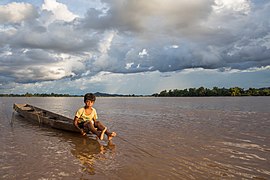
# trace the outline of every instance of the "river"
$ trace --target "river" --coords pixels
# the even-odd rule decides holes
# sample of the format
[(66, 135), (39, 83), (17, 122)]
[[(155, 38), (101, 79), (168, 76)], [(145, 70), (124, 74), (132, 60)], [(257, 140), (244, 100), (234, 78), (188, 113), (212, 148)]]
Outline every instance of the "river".
[(0, 179), (136, 179), (259, 179), (270, 179), (270, 97), (209, 97), (161, 98), (147, 97), (133, 98), (115, 97), (111, 98), (98, 97), (95, 105), (99, 118), (110, 130), (117, 132), (117, 136), (110, 143), (106, 139), (98, 142), (95, 138), (81, 137), (81, 135), (53, 129), (30, 123), (13, 111), (12, 107), (13, 103), (27, 103), (73, 118), (76, 110), (83, 106), (83, 97), (78, 97), (0, 97)]

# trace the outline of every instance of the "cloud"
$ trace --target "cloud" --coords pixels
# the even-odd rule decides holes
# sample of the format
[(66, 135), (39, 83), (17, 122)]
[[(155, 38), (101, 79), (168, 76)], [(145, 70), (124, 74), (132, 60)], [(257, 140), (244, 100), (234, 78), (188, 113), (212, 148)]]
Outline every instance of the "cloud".
[(44, 5), (43, 3), (41, 9), (44, 10), (48, 10), (46, 11), (52, 12), (53, 16), (49, 19), (52, 21), (57, 20), (61, 20), (69, 22), (74, 20), (74, 19), (78, 17), (78, 15), (76, 15), (68, 10), (68, 8), (65, 4), (59, 3), (55, 0), (44, 0)]
[(0, 23), (19, 23), (23, 21), (37, 17), (37, 12), (33, 5), (26, 3), (20, 3), (12, 2), (12, 3), (5, 5), (0, 5)]
[(186, 0), (178, 1), (169, 0), (165, 1), (159, 0), (148, 1), (138, 0), (131, 0), (127, 1), (123, 0), (114, 0), (110, 1), (106, 0), (101, 0), (110, 8), (105, 12), (94, 9), (89, 10), (86, 17), (83, 21), (86, 27), (104, 30), (105, 29), (116, 29), (120, 31), (127, 31), (138, 32), (142, 33), (146, 31), (150, 32), (155, 33), (156, 31), (166, 33), (173, 32), (178, 34), (182, 32), (188, 33), (187, 29), (188, 30), (196, 31), (196, 29), (191, 29), (198, 26), (201, 20), (207, 19), (212, 10), (213, 0), (204, 0), (190, 1)]
[[(269, 48), (265, 47), (260, 38), (266, 39), (268, 35), (267, 20), (262, 22), (260, 18), (269, 16), (269, 4), (265, 5), (264, 9), (251, 12), (253, 4), (249, 1), (245, 0), (230, 1), (220, 0), (212, 1), (202, 0), (194, 2), (186, 1), (163, 1), (157, 0), (149, 2), (147, 1), (101, 1), (107, 3), (110, 8), (106, 13), (94, 9), (90, 9), (85, 19), (81, 20), (85, 28), (96, 29), (100, 31), (111, 29), (117, 29), (119, 36), (128, 37), (123, 39), (128, 41), (129, 38), (133, 38), (132, 44), (126, 45), (126, 42), (118, 42), (116, 37), (110, 48), (119, 53), (109, 52), (110, 59), (118, 59), (118, 68), (112, 72), (140, 72), (150, 70), (158, 70), (163, 72), (172, 71), (195, 67), (212, 68), (216, 68), (229, 67), (243, 69), (260, 66), (265, 66), (269, 64)], [(142, 48), (147, 49), (149, 56), (142, 59), (137, 59), (136, 56)], [(128, 63), (134, 63), (134, 67), (141, 67), (139, 68), (125, 68)], [(179, 47), (174, 49), (165, 48), (173, 46)], [(195, 13), (186, 13), (188, 11)]]
[(143, 58), (145, 56), (149, 56), (147, 51), (148, 50), (144, 49), (140, 52), (139, 52), (138, 56), (141, 58)]
[(242, 72), (252, 68), (261, 68), (270, 66), (270, 35), (269, 30), (270, 2), (257, 4), (248, 0), (198, 0), (194, 1), (186, 0), (179, 1), (169, 0), (165, 1), (161, 0), (144, 1), (140, 0), (100, 0), (101, 7), (90, 7), (84, 17), (74, 14), (67, 5), (53, 0), (45, 0), (40, 8), (26, 3), (12, 3), (0, 6), (0, 84), (5, 85), (17, 83), (34, 83), (56, 80), (62, 81), (70, 78), (74, 81), (86, 78), (96, 77), (104, 72), (115, 74), (125, 74), (159, 72), (164, 73), (177, 72), (192, 68), (212, 69), (221, 72), (225, 69), (236, 69)]
[(234, 12), (242, 14), (249, 14), (251, 10), (251, 1), (249, 0), (215, 0), (215, 4), (214, 9), (217, 13), (223, 13), (227, 11), (232, 12)]
[(2, 92), (11, 93), (24, 93), (28, 92), (33, 93), (55, 93), (84, 94), (87, 92), (105, 92), (123, 94), (143, 94), (147, 95), (160, 92), (163, 90), (176, 89), (182, 89), (195, 87), (198, 88), (202, 86), (209, 88), (216, 86), (221, 88), (224, 87), (228, 88), (238, 86), (246, 89), (250, 87), (266, 87), (269, 85), (270, 77), (270, 73), (269, 69), (251, 69), (244, 72), (233, 69), (228, 69), (222, 72), (212, 69), (195, 68), (197, 69), (187, 69), (177, 72), (170, 72), (162, 73), (157, 71), (137, 73), (135, 74), (124, 74), (105, 72), (101, 72), (91, 77), (84, 77), (71, 81), (68, 79), (61, 79), (56, 82), (52, 81), (29, 83), (20, 84), (18, 83), (14, 83), (0, 87), (6, 87), (0, 91)]

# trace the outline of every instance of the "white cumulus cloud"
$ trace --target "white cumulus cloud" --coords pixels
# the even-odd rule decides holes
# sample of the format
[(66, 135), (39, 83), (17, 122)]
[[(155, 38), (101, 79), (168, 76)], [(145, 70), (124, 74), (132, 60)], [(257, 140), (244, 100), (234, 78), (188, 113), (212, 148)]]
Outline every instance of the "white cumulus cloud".
[(216, 5), (214, 6), (214, 10), (219, 13), (221, 13), (225, 11), (233, 11), (238, 12), (244, 14), (248, 14), (251, 10), (251, 1), (249, 0), (215, 0)]
[(44, 0), (44, 4), (42, 6), (42, 10), (46, 10), (53, 13), (53, 19), (51, 20), (61, 20), (69, 22), (69, 21), (73, 21), (78, 16), (71, 12), (65, 4), (59, 3), (55, 0)]
[(37, 12), (33, 5), (32, 5), (28, 3), (20, 3), (12, 2), (12, 3), (5, 5), (0, 5), (0, 23), (19, 23), (25, 20), (31, 19), (36, 17), (37, 16)]

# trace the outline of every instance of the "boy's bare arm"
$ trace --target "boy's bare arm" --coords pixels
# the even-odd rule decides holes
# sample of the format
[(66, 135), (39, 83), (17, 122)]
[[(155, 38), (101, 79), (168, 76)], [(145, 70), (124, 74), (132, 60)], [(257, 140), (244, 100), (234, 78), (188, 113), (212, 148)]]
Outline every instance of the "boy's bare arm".
[(75, 115), (73, 123), (75, 127), (79, 128), (78, 125), (78, 119)]
[(75, 115), (74, 120), (73, 122), (75, 127), (80, 130), (81, 134), (84, 135), (86, 134), (83, 129), (79, 128), (78, 123), (78, 116), (77, 118)]
[(79, 129), (81, 131), (83, 131), (79, 128), (78, 123), (78, 119), (75, 115), (73, 123), (75, 127)]

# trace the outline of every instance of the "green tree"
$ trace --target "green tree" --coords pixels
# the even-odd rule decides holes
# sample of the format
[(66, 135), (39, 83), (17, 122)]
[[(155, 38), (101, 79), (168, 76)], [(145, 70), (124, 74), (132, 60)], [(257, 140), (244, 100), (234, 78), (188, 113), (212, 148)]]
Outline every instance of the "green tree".
[(213, 87), (212, 92), (213, 97), (214, 96), (218, 96), (220, 91), (218, 87)]
[(33, 95), (32, 94), (27, 92), (25, 95), (27, 97), (32, 97)]
[(196, 90), (197, 93), (195, 93), (199, 96), (205, 96), (206, 94), (205, 88), (203, 87), (201, 87)]
[(262, 90), (263, 96), (270, 96), (270, 89), (264, 89)]
[(159, 95), (160, 96), (162, 97), (167, 96), (167, 90), (163, 90), (165, 91), (161, 91)]
[(196, 89), (197, 88), (189, 88), (189, 96), (197, 96)]
[(245, 91), (241, 88), (237, 87), (232, 87), (234, 88), (230, 88), (231, 97), (232, 96), (241, 96), (243, 93)]
[(259, 95), (259, 90), (254, 88), (250, 88), (246, 91), (246, 95), (251, 96), (259, 96), (260, 94)]

